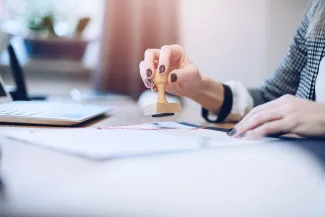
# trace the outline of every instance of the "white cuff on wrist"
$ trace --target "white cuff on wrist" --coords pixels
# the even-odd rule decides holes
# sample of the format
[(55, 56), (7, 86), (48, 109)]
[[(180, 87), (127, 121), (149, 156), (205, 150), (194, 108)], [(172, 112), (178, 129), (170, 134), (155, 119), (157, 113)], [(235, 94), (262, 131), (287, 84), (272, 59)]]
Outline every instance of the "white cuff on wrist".
[(230, 114), (226, 119), (226, 121), (239, 121), (248, 113), (252, 110), (254, 104), (253, 99), (244, 85), (237, 81), (229, 81), (224, 83), (229, 86), (231, 88), (233, 96), (233, 106)]

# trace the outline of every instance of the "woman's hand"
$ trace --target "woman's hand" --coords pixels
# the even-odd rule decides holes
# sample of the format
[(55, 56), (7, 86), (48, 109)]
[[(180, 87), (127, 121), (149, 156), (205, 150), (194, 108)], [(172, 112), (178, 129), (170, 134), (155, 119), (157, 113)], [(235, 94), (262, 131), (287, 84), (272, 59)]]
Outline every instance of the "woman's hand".
[(179, 96), (183, 96), (190, 97), (195, 94), (199, 85), (202, 80), (202, 77), (198, 69), (185, 55), (183, 48), (179, 45), (166, 45), (160, 49), (149, 49), (145, 52), (144, 59), (140, 64), (140, 73), (144, 83), (147, 88), (152, 88), (153, 91), (157, 91), (152, 81), (154, 74), (157, 68), (158, 73), (168, 73), (168, 83), (166, 87), (166, 92)]
[(240, 123), (236, 125), (233, 131), (228, 134), (238, 138), (253, 139), (260, 138), (265, 136), (289, 133), (297, 134), (297, 135), (309, 137), (325, 137), (325, 105), (305, 100), (290, 95), (286, 95), (278, 99), (259, 106), (253, 109)]
[(144, 83), (147, 88), (150, 88), (154, 91), (158, 91), (157, 90), (152, 81), (156, 69), (160, 73), (168, 73), (168, 83), (166, 87), (166, 91), (171, 94), (183, 97), (187, 97), (197, 102), (210, 111), (218, 112), (223, 102), (223, 86), (219, 83), (212, 80), (201, 75), (198, 68), (185, 56), (184, 49), (179, 45), (167, 45), (159, 49), (149, 49), (145, 52), (144, 59), (140, 64), (140, 74)]

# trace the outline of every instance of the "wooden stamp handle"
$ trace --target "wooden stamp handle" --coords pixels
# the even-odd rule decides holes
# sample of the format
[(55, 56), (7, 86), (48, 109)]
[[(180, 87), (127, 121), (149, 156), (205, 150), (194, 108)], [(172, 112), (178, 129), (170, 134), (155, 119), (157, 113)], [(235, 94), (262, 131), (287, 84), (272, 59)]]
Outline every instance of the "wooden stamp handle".
[(156, 70), (155, 75), (153, 81), (155, 84), (158, 90), (158, 97), (157, 102), (160, 103), (168, 103), (165, 94), (165, 90), (168, 80), (168, 75), (169, 74), (165, 73), (162, 74), (157, 71), (159, 70)]

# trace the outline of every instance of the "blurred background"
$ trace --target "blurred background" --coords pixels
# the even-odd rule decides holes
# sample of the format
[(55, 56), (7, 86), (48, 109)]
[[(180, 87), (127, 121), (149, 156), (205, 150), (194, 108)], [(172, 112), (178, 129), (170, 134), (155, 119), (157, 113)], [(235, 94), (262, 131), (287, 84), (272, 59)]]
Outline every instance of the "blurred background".
[[(139, 77), (138, 63), (142, 60), (144, 51), (148, 48), (158, 48), (166, 44), (179, 43), (184, 47), (188, 55), (203, 73), (219, 81), (238, 80), (249, 87), (256, 87), (273, 71), (286, 51), (289, 43), (302, 19), (308, 0), (151, 0), (0, 0), (0, 16), (2, 31), (10, 33), (14, 36), (10, 40), (16, 51), (25, 72), (30, 92), (41, 92), (55, 95), (68, 94), (73, 88), (84, 92), (107, 93), (115, 93), (130, 96), (136, 100), (145, 89)], [(0, 73), (7, 84), (12, 84), (7, 51), (1, 45)], [(1, 44), (5, 44), (6, 37), (1, 37)]]

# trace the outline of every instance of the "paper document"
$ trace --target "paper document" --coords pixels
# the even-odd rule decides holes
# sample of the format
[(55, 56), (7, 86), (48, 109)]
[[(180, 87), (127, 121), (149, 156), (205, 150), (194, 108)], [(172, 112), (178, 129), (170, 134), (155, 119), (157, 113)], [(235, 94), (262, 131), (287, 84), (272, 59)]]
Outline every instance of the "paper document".
[(192, 127), (172, 122), (163, 122), (161, 123), (152, 123), (146, 124), (115, 127), (105, 127), (100, 129), (94, 128), (72, 129), (9, 129), (2, 132), (3, 136), (7, 139), (21, 141), (28, 144), (58, 151), (69, 154), (90, 158), (96, 160), (102, 160), (152, 154), (158, 154), (185, 151), (189, 151), (206, 148), (211, 148), (221, 146), (241, 145), (257, 143), (262, 141), (245, 141), (232, 138), (225, 133), (216, 131)]

